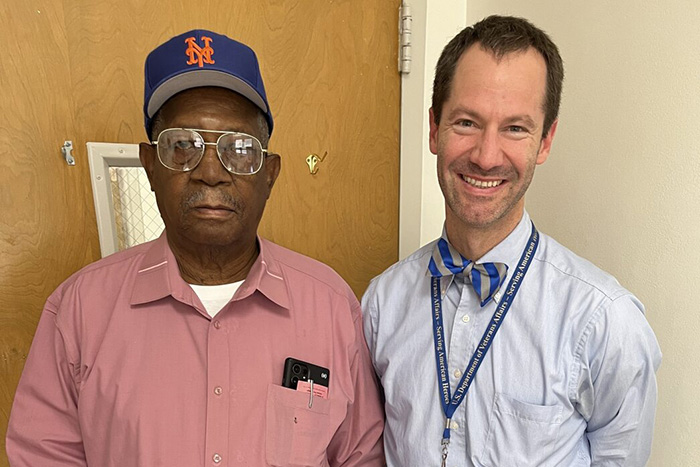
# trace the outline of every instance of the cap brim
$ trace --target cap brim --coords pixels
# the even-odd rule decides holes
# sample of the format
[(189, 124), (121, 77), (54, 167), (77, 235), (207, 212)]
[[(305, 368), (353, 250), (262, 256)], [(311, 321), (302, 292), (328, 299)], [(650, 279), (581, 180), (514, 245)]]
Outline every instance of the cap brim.
[(261, 96), (256, 92), (254, 88), (244, 81), (228, 73), (215, 70), (208, 69), (206, 70), (194, 70), (177, 75), (167, 80), (157, 87), (151, 96), (147, 109), (148, 117), (151, 119), (167, 100), (176, 94), (185, 90), (200, 87), (212, 86), (226, 88), (240, 94), (248, 99), (266, 114), (268, 113), (268, 108)]

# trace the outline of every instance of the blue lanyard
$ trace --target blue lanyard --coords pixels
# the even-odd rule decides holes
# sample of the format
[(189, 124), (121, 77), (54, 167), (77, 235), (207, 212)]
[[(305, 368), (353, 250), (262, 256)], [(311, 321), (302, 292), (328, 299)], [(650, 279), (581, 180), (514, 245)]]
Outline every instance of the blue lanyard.
[(485, 356), (517, 293), (537, 248), (539, 240), (539, 235), (533, 223), (531, 236), (528, 244), (523, 252), (517, 269), (510, 280), (505, 294), (491, 320), (457, 387), (453, 397), (451, 393), (447, 357), (444, 336), (444, 330), (441, 310), (440, 277), (432, 277), (431, 283), (435, 353), (437, 365), (437, 373), (441, 403), (446, 419), (442, 442), (443, 450), (443, 466), (447, 455), (447, 447), (450, 437), (450, 424), (452, 416), (464, 398)]

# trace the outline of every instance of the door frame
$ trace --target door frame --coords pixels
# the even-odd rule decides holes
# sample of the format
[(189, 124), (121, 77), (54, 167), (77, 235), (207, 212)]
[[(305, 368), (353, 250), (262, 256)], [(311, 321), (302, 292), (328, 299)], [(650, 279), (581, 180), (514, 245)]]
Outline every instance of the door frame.
[(432, 97), (432, 87), (435, 65), (443, 48), (451, 38), (467, 25), (467, 0), (404, 0), (410, 5), (413, 18), (412, 23), (411, 52), (412, 60), (410, 73), (402, 74), (401, 83), (400, 171), (399, 184), (399, 259), (403, 259), (424, 244), (438, 237), (441, 233), (444, 220), (444, 203), (437, 179), (435, 156), (430, 152), (428, 111)]

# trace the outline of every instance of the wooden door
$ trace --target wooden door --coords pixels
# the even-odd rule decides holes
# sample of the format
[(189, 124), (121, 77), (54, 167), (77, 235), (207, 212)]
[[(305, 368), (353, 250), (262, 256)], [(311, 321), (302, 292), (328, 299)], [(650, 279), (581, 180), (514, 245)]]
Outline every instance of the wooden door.
[[(195, 27), (209, 28), (247, 43), (258, 53), (276, 125), (270, 148), (282, 155), (282, 171), (264, 216), (261, 233), (272, 240), (332, 265), (360, 295), (370, 279), (398, 258), (399, 77), (396, 70), (398, 0), (385, 1), (367, 0), (200, 0), (196, 2), (41, 0), (32, 2), (2, 2), (0, 9), (2, 57), (0, 68), (0, 310), (0, 466), (7, 466), (4, 449), (6, 427), (13, 396), (44, 302), (57, 285), (82, 266), (100, 258), (85, 142), (94, 141), (137, 143), (146, 139), (142, 124), (143, 62), (151, 48), (177, 34)], [(65, 139), (74, 141), (77, 166), (68, 167), (59, 150)], [(312, 153), (325, 157), (316, 174), (311, 176), (305, 159)]]

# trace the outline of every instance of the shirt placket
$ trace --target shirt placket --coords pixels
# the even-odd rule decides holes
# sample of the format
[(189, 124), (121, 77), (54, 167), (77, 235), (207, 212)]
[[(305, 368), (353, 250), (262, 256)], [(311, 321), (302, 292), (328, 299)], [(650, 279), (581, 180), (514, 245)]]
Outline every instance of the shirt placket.
[[(481, 314), (477, 312), (479, 306), (477, 297), (470, 284), (462, 276), (456, 276), (453, 287), (458, 287), (460, 291), (459, 301), (453, 316), (448, 353), (448, 363), (450, 370), (450, 382), (452, 394), (454, 394), (462, 378), (464, 372), (478, 344), (479, 335), (478, 330)], [(466, 409), (468, 393), (453, 415), (451, 423), (450, 458), (455, 459), (465, 459), (467, 455)]]
[(232, 465), (228, 458), (230, 387), (230, 360), (228, 340), (229, 328), (225, 320), (216, 316), (211, 321), (208, 332), (207, 359), (207, 405), (206, 430), (205, 465), (215, 467)]

